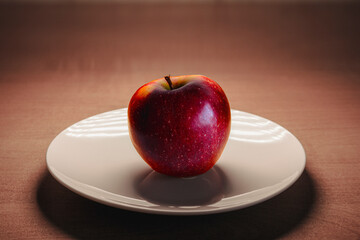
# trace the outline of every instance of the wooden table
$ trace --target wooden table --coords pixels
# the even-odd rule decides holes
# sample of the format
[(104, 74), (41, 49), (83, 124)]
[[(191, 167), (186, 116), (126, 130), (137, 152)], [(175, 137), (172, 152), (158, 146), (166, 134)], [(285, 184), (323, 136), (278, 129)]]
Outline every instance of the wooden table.
[[(267, 239), (272, 238), (295, 239), (360, 239), (360, 143), (360, 5), (355, 3), (224, 3), (215, 1), (214, 3), (134, 4), (97, 3), (9, 4), (1, 3), (0, 9), (0, 239), (112, 239)], [(291, 188), (278, 196), (261, 204), (233, 212), (204, 216), (181, 217), (141, 214), (104, 206), (76, 195), (55, 181), (46, 168), (45, 155), (48, 145), (59, 132), (75, 122), (98, 113), (125, 107), (135, 90), (144, 83), (169, 73), (173, 75), (202, 74), (214, 79), (223, 87), (233, 108), (259, 115), (277, 122), (293, 133), (302, 142), (307, 154), (307, 164), (305, 172)]]

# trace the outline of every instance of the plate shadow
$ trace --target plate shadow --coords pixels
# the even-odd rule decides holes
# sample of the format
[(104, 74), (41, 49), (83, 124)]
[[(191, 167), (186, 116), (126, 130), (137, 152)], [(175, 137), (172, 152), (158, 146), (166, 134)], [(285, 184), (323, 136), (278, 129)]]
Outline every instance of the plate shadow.
[(288, 189), (279, 195), (258, 205), (231, 212), (196, 216), (177, 216), (155, 215), (128, 211), (106, 206), (84, 198), (74, 193), (63, 186), (54, 179), (46, 169), (36, 188), (36, 201), (41, 212), (51, 223), (66, 233), (78, 239), (167, 239), (171, 238), (176, 239), (248, 239), (274, 239), (286, 234), (304, 221), (315, 205), (317, 197), (316, 185), (314, 180), (309, 173), (305, 170), (298, 180)]

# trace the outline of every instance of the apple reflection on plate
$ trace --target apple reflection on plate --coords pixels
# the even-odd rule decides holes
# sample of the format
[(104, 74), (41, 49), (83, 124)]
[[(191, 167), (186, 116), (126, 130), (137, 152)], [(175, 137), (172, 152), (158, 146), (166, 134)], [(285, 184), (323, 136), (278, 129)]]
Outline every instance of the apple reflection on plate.
[(135, 185), (136, 189), (141, 196), (148, 201), (158, 205), (177, 206), (193, 206), (208, 205), (220, 201), (224, 195), (224, 185), (226, 184), (226, 180), (222, 174), (220, 169), (215, 166), (212, 169), (201, 175), (193, 177), (183, 178), (173, 177), (161, 174), (150, 170), (141, 177), (139, 182)]

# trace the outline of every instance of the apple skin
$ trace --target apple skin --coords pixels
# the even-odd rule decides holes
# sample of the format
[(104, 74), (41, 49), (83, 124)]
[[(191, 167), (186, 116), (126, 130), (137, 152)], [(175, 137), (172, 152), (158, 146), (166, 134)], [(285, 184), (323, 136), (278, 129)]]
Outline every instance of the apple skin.
[(139, 88), (131, 98), (128, 109), (128, 122), (130, 138), (136, 150), (148, 165), (154, 170), (160, 173), (176, 177), (190, 177), (202, 174), (212, 168), (219, 158), (228, 140), (231, 126), (231, 114), (228, 100), (222, 88), (214, 81), (202, 75), (185, 75), (170, 78), (172, 85), (172, 89), (167, 81), (163, 78), (152, 81)]

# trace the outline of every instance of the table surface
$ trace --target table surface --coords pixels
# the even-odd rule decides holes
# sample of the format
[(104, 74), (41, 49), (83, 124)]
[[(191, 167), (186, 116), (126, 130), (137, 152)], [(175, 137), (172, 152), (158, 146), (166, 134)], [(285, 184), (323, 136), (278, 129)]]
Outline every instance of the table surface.
[[(295, 239), (360, 239), (360, 143), (360, 5), (355, 3), (227, 3), (214, 1), (214, 3), (188, 3), (124, 4), (106, 3), (0, 4), (0, 239), (90, 239), (94, 238), (105, 239), (181, 239), (267, 239), (272, 238)], [(232, 212), (203, 216), (162, 216), (138, 213), (107, 207), (79, 196), (60, 185), (49, 173), (46, 167), (45, 156), (49, 143), (60, 131), (80, 120), (96, 114), (127, 106), (130, 98), (137, 88), (143, 84), (167, 74), (175, 75), (202, 74), (216, 80), (225, 90), (232, 108), (256, 114), (279, 123), (293, 133), (303, 143), (307, 156), (306, 170), (293, 186), (278, 196), (258, 205)]]

